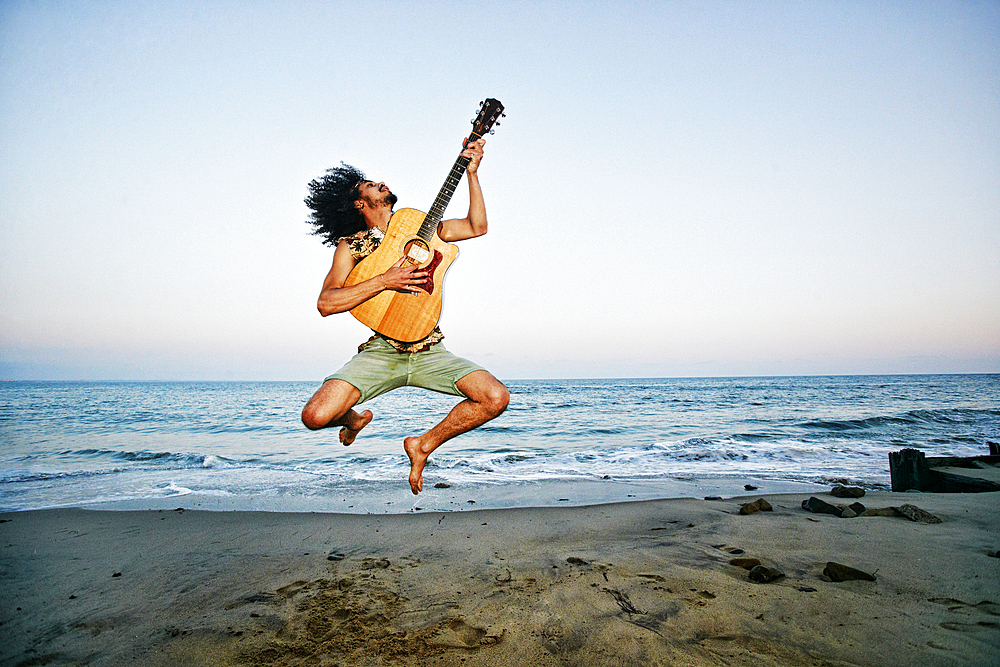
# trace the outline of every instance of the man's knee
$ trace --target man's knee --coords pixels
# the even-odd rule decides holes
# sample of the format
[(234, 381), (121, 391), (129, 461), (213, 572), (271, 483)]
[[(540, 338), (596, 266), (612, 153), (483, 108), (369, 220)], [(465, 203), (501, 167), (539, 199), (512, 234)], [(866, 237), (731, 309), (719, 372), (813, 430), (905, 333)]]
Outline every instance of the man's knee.
[(324, 421), (315, 406), (310, 401), (303, 409), (301, 415), (301, 420), (305, 427), (311, 430), (318, 430), (324, 427), (330, 421), (328, 420)]
[(509, 403), (509, 392), (505, 385), (496, 380), (487, 387), (484, 393), (482, 403), (495, 417), (504, 412)]
[(509, 392), (506, 387), (488, 372), (480, 370), (463, 378), (457, 384), (458, 388), (464, 395), (484, 408), (490, 413), (490, 419), (494, 418), (504, 412), (509, 402)]
[(360, 391), (348, 383), (333, 379), (325, 382), (304, 407), (301, 414), (302, 423), (310, 430), (317, 430), (327, 427), (341, 419), (357, 402), (360, 397)]

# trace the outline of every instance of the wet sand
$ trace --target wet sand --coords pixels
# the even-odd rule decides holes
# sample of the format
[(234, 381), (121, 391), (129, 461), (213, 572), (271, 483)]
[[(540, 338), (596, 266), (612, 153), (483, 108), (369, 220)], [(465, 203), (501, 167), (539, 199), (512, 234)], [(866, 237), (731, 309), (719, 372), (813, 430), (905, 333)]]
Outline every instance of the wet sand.
[[(868, 494), (859, 500), (869, 509), (914, 505), (942, 520), (926, 524), (896, 516), (840, 517), (806, 511), (801, 505), (809, 494), (767, 495), (773, 510), (740, 516), (740, 505), (762, 496), (720, 500), (678, 499), (576, 507), (373, 515), (168, 510), (138, 511), (45, 510), (0, 514), (1, 665), (319, 665), (645, 665), (992, 665), (1000, 654), (1000, 557), (1000, 494)], [(736, 558), (753, 558), (785, 575), (769, 583), (755, 583)], [(833, 581), (826, 566), (831, 561), (874, 575), (874, 580)], [(854, 502), (825, 494), (810, 494), (837, 506)]]

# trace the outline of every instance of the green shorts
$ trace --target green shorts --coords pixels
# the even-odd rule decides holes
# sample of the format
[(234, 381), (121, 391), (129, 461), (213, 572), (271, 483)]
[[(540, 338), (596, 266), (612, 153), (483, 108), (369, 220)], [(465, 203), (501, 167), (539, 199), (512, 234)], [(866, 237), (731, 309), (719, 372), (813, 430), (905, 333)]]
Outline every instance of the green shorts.
[(361, 393), (358, 405), (393, 389), (405, 386), (415, 386), (446, 394), (465, 396), (455, 384), (468, 374), (483, 368), (465, 359), (456, 356), (445, 349), (442, 343), (435, 344), (429, 350), (413, 353), (399, 352), (384, 340), (376, 338), (335, 373), (325, 379), (340, 379), (356, 387)]

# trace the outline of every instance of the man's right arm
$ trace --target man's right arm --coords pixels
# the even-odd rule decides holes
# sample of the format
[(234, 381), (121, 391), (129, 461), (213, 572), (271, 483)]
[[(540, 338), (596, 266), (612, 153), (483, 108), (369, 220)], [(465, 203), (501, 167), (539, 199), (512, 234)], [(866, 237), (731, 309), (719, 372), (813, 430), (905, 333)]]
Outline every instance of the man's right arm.
[(416, 266), (402, 267), (403, 259), (401, 259), (384, 273), (348, 287), (343, 286), (356, 262), (349, 249), (346, 241), (340, 241), (334, 255), (333, 264), (325, 279), (317, 304), (318, 310), (323, 317), (336, 313), (348, 311), (387, 289), (404, 292), (420, 292), (418, 285), (425, 281), (427, 272), (418, 270)]

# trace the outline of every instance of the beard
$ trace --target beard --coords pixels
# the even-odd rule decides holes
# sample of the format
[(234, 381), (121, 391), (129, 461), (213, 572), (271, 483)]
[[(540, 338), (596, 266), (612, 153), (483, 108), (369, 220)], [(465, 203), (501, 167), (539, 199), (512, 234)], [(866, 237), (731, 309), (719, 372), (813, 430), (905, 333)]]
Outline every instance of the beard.
[(390, 193), (380, 198), (363, 197), (364, 201), (372, 208), (378, 208), (384, 206), (388, 206), (391, 210), (399, 199), (394, 193)]

